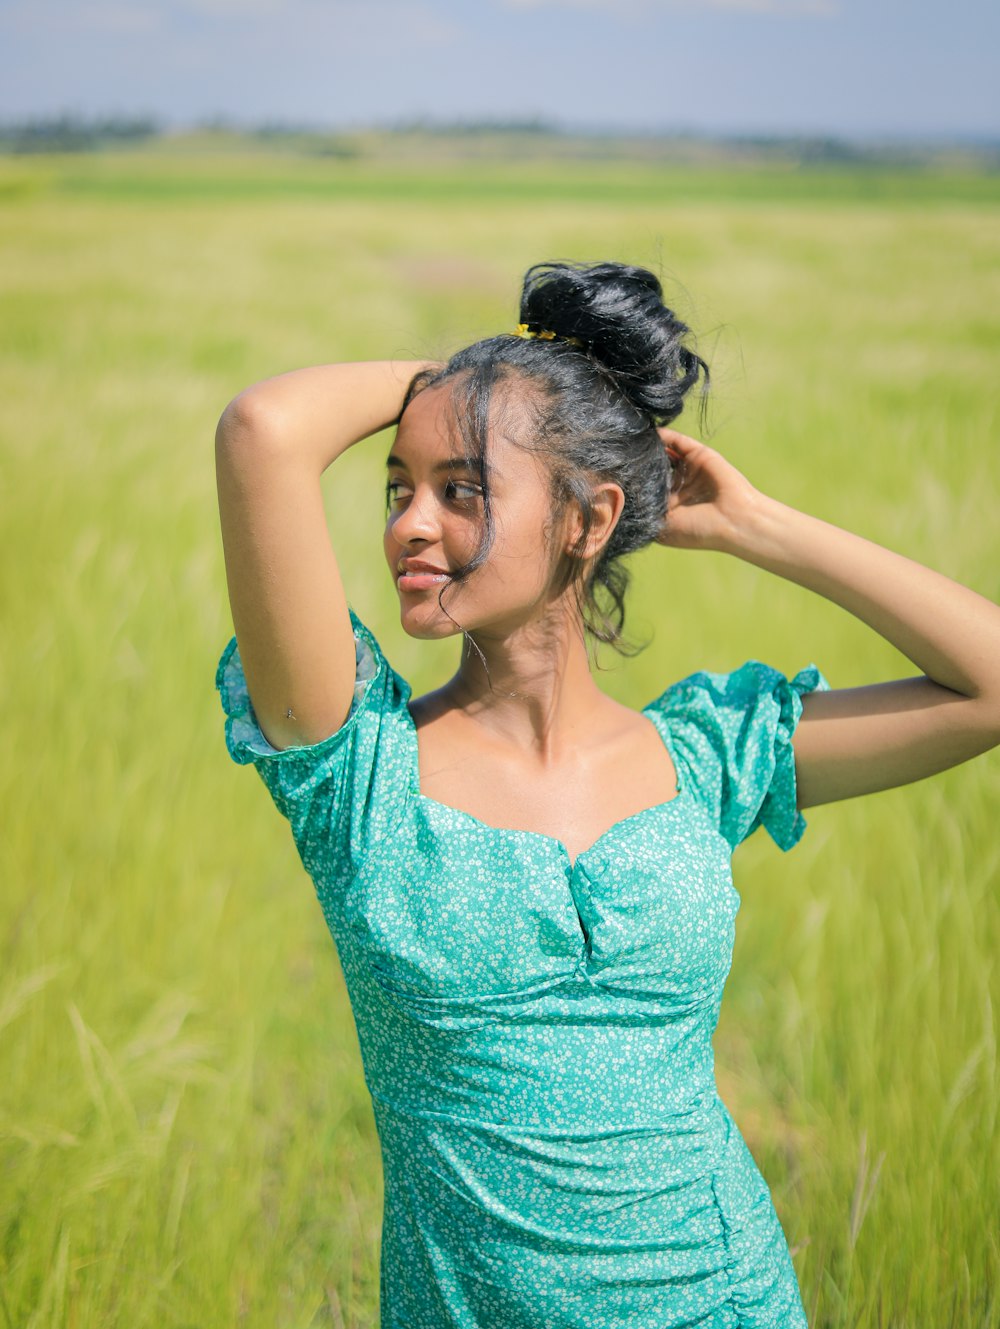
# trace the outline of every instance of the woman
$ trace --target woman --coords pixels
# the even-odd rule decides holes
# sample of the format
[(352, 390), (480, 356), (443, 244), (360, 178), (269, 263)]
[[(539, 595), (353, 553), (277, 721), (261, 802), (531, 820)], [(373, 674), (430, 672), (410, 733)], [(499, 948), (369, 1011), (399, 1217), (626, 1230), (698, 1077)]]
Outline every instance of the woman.
[[(711, 1042), (731, 957), (738, 900), (729, 870), (732, 850), (761, 824), (785, 851), (803, 835), (803, 808), (918, 780), (1000, 743), (1000, 609), (977, 594), (899, 555), (765, 496), (713, 449), (667, 427), (706, 372), (651, 272), (627, 265), (549, 263), (528, 270), (518, 328), (463, 349), (445, 365), (391, 362), (328, 365), (289, 373), (247, 389), (224, 411), (216, 442), (222, 526), (235, 631), (217, 671), (232, 757), (255, 765), (292, 830), (341, 955), (381, 1142), (385, 1175), (380, 1322), (388, 1329), (701, 1326), (790, 1329), (806, 1322), (786, 1241), (763, 1178), (715, 1088)], [(919, 676), (835, 691), (812, 665), (791, 679), (755, 660), (727, 675), (701, 672), (672, 685), (638, 714), (601, 693), (589, 668), (589, 637), (622, 649), (626, 554), (651, 543), (727, 552), (817, 592), (864, 620), (911, 659)], [(347, 601), (326, 528), (319, 476), (348, 446), (396, 422), (387, 468), (386, 556), (406, 633), (425, 640), (464, 634), (455, 676), (416, 699)]]

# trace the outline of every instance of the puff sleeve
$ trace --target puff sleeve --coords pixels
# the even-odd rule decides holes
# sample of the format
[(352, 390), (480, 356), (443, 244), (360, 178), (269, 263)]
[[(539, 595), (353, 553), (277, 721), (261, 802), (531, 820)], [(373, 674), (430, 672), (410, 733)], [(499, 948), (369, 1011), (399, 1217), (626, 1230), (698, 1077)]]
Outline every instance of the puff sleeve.
[(829, 690), (829, 684), (813, 663), (790, 679), (774, 668), (752, 659), (730, 674), (700, 671), (671, 686), (646, 709), (663, 730), (678, 764), (678, 778), (703, 805), (732, 850), (762, 825), (782, 851), (790, 850), (801, 838), (807, 823), (796, 805), (796, 783), (792, 736), (802, 713), (802, 696), (814, 690)]
[(263, 735), (253, 710), (235, 636), (226, 645), (217, 668), (216, 683), (225, 717), (225, 741), (230, 756), (238, 765), (253, 764), (281, 814), (289, 821), (301, 860), (320, 891), (343, 887), (356, 873), (372, 845), (389, 832), (401, 815), (407, 787), (405, 776), (405, 708), (410, 689), (389, 665), (373, 634), (350, 609), (355, 640), (356, 670), (354, 694), (348, 717), (338, 731), (316, 744), (277, 749)]

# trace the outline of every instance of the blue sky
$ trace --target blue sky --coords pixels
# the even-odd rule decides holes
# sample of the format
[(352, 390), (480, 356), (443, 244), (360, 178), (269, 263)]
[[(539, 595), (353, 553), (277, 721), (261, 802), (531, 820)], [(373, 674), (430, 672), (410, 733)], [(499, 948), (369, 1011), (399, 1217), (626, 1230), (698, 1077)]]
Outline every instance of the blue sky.
[(995, 0), (884, 0), (526, 0), (0, 0), (0, 117), (6, 119), (65, 110), (85, 114), (148, 112), (180, 125), (216, 115), (247, 122), (272, 120), (352, 126), (423, 116), (435, 119), (543, 118), (568, 127), (891, 136), (1000, 136), (1000, 4)]

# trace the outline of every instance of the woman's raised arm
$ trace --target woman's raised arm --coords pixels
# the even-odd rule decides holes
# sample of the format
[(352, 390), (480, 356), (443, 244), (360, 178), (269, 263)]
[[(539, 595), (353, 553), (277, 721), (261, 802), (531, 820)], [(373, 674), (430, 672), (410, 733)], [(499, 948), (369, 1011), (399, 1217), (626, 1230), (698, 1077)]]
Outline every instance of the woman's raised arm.
[(802, 808), (906, 784), (958, 764), (1000, 744), (1000, 606), (939, 573), (868, 540), (763, 495), (714, 450), (672, 430), (660, 430), (666, 447), (681, 459), (681, 479), (671, 497), (661, 543), (682, 547), (715, 549), (732, 554), (825, 596), (868, 624), (912, 661), (923, 676), (805, 695), (794, 742), (798, 806)]
[(345, 593), (326, 522), (319, 477), (334, 460), (354, 444), (397, 421), (409, 382), (428, 362), (380, 361), (335, 364), (301, 369), (257, 383), (234, 398), (222, 414), (216, 433), (216, 463), (221, 526), (232, 616), (251, 701), (264, 736), (278, 749), (315, 743), (334, 733), (344, 722), (350, 709), (355, 675), (355, 649)]

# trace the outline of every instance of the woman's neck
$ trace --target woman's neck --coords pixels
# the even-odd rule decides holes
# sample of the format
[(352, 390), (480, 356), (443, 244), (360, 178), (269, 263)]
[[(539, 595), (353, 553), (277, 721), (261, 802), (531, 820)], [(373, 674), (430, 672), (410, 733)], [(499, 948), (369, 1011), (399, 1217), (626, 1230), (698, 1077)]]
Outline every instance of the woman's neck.
[(607, 700), (592, 676), (586, 641), (579, 617), (568, 613), (551, 612), (502, 636), (477, 630), (465, 644), (458, 672), (439, 692), (446, 706), (459, 708), (489, 736), (547, 759), (558, 760), (568, 747), (578, 747), (596, 705)]

